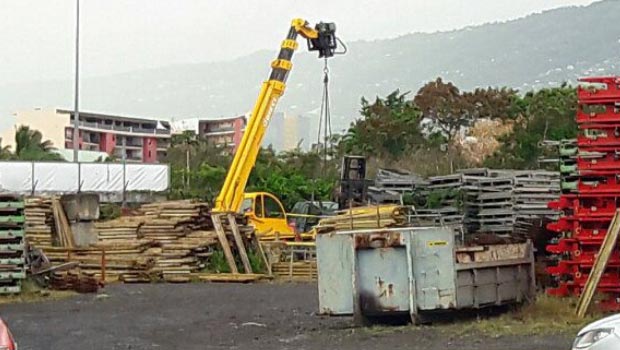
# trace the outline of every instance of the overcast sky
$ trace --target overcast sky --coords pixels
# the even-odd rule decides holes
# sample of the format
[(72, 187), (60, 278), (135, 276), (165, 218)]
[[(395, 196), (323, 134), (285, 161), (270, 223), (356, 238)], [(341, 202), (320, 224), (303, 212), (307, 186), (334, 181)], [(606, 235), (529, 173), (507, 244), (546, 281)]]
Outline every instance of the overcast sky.
[[(82, 0), (82, 74), (86, 76), (101, 75), (181, 63), (222, 60), (264, 49), (276, 49), (286, 32), (290, 19), (294, 17), (303, 17), (313, 22), (322, 20), (337, 22), (339, 36), (348, 41), (392, 37), (408, 33), (442, 31), (495, 21), (503, 21), (562, 6), (591, 4), (593, 0), (327, 0), (304, 1), (281, 0)], [(0, 0), (0, 84), (25, 81), (72, 78), (75, 0)]]

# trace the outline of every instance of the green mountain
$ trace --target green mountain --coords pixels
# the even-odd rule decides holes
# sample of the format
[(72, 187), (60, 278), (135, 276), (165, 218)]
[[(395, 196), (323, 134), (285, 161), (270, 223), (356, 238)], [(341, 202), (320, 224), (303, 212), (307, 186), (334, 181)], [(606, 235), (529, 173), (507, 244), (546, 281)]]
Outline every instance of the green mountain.
[[(510, 86), (522, 91), (560, 84), (564, 81), (575, 83), (579, 76), (617, 74), (620, 54), (620, 26), (616, 25), (620, 4), (619, 0), (607, 0), (584, 7), (572, 7), (553, 10), (504, 23), (494, 23), (447, 32), (428, 34), (409, 34), (390, 39), (348, 43), (348, 54), (330, 60), (332, 109), (335, 130), (343, 128), (357, 115), (360, 98), (386, 94), (396, 89), (415, 92), (425, 82), (440, 75), (465, 90), (480, 86)], [(83, 109), (133, 115), (181, 119), (193, 117), (217, 117), (243, 113), (251, 109), (262, 80), (268, 75), (270, 62), (276, 53), (263, 51), (225, 62), (179, 65), (83, 80), (81, 93)], [(308, 53), (298, 53), (287, 89), (278, 110), (311, 117), (319, 107), (321, 94), (323, 62)], [(3, 116), (10, 116), (10, 111), (43, 106), (72, 106), (72, 86), (69, 80), (0, 86), (0, 110)], [(283, 132), (279, 120), (274, 119), (269, 138), (275, 139)], [(317, 137), (311, 126), (305, 139)], [(0, 121), (5, 127), (11, 119), (3, 117)]]

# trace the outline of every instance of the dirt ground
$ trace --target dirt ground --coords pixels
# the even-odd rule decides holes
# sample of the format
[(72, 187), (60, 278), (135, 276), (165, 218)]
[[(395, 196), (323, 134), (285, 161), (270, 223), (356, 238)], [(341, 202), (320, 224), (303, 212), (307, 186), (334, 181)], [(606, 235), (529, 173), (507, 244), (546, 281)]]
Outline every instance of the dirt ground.
[(384, 326), (365, 328), (354, 328), (350, 318), (332, 318), (317, 316), (317, 293), (315, 284), (148, 284), (144, 285), (115, 285), (106, 287), (102, 295), (82, 295), (60, 301), (0, 305), (0, 314), (9, 324), (22, 350), (159, 349), (322, 349), (415, 349), (556, 350), (570, 348), (571, 335), (520, 336), (481, 336), (477, 334), (455, 334), (441, 326)]

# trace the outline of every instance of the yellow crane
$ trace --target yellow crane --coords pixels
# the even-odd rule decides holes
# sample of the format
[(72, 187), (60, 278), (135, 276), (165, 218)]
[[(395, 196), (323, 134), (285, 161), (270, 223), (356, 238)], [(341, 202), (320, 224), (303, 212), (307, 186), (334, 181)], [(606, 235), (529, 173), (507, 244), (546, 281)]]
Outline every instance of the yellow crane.
[(278, 100), (284, 93), (288, 76), (292, 67), (291, 59), (298, 46), (297, 37), (300, 35), (308, 40), (309, 50), (314, 51), (319, 51), (319, 57), (329, 58), (333, 56), (336, 48), (335, 27), (334, 23), (318, 23), (315, 28), (308, 27), (308, 22), (302, 19), (294, 19), (286, 39), (282, 43), (278, 56), (271, 64), (272, 69), (269, 79), (263, 83), (257, 100), (250, 117), (249, 122), (236, 152), (222, 188), (216, 200), (213, 212), (218, 213), (238, 211), (244, 196), (244, 191), (251, 171), (255, 164), (258, 153), (273, 112)]
[[(257, 100), (253, 109), (239, 146), (236, 151), (231, 165), (212, 212), (213, 221), (220, 240), (225, 239), (222, 218), (226, 218), (234, 233), (237, 229), (233, 214), (239, 211), (245, 196), (245, 188), (251, 171), (255, 164), (261, 144), (278, 100), (284, 93), (286, 86), (286, 82), (292, 67), (291, 59), (298, 46), (297, 38), (301, 36), (307, 40), (309, 51), (318, 51), (319, 58), (331, 58), (335, 53), (338, 40), (335, 35), (335, 23), (317, 23), (314, 28), (310, 27), (308, 22), (302, 19), (293, 19), (287, 36), (282, 43), (278, 56), (271, 64), (272, 69), (268, 80), (263, 83)], [(279, 227), (283, 221), (286, 227), (286, 217), (283, 212), (283, 217), (276, 223)], [(240, 257), (245, 260), (243, 252)]]

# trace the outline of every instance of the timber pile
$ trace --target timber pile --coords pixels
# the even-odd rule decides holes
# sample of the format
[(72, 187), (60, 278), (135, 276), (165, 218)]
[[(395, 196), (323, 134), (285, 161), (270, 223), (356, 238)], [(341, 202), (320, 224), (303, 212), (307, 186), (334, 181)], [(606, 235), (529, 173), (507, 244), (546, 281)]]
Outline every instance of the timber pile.
[[(208, 206), (204, 203), (185, 201), (169, 201), (143, 205), (137, 211), (137, 216), (128, 216), (94, 224), (98, 237), (97, 243), (93, 244), (87, 248), (76, 248), (72, 243), (66, 217), (61, 207), (57, 207), (53, 198), (30, 198), (26, 205), (28, 236), (30, 242), (36, 247), (41, 248), (51, 262), (56, 265), (68, 262), (77, 262), (80, 274), (109, 282), (123, 281), (128, 283), (145, 282), (160, 280), (171, 282), (188, 282), (206, 265), (215, 248), (220, 246), (211, 218)], [(244, 238), (253, 234), (253, 228), (237, 218), (240, 232)], [(232, 242), (231, 226), (224, 222), (227, 239)], [(66, 273), (63, 278), (72, 279)]]
[(62, 205), (60, 201), (56, 196), (52, 200), (51, 204), (52, 209), (54, 222), (54, 226), (56, 230), (58, 240), (61, 246), (70, 248), (74, 248), (76, 246), (71, 227), (66, 214)]
[(122, 217), (115, 220), (95, 223), (95, 227), (97, 234), (98, 240), (103, 242), (122, 241), (129, 241), (138, 239), (138, 231), (143, 219), (140, 217)]
[[(70, 249), (63, 247), (53, 247), (47, 250), (45, 254), (52, 263), (57, 264), (68, 262), (77, 262), (81, 273), (107, 282), (111, 282), (126, 279), (132, 280), (136, 279), (141, 280), (147, 280), (149, 276), (147, 276), (149, 268), (155, 264), (149, 256), (149, 249), (153, 247), (153, 242), (146, 240), (135, 240), (133, 241), (116, 241), (108, 243), (98, 243), (89, 248), (78, 249), (80, 248)], [(105, 265), (105, 269), (101, 268)]]
[(81, 293), (93, 293), (97, 292), (99, 288), (99, 284), (96, 278), (83, 274), (79, 271), (63, 271), (53, 273), (50, 280), (50, 288), (58, 290), (72, 290)]
[[(188, 201), (168, 201), (143, 205), (139, 208), (135, 217), (123, 217), (110, 221), (98, 223), (96, 226), (98, 234), (98, 243), (91, 246), (101, 257), (101, 251), (105, 250), (106, 264), (106, 281), (143, 282), (162, 280), (169, 282), (189, 282), (197, 272), (204, 268), (215, 247), (220, 245), (206, 204)], [(93, 270), (88, 272), (97, 277), (101, 278), (101, 259), (88, 253), (83, 257), (74, 254), (72, 260), (80, 259), (80, 266), (90, 266)], [(253, 232), (252, 226), (240, 225), (240, 231), (247, 236)], [(229, 225), (224, 225), (227, 232), (231, 231)]]
[(196, 272), (204, 266), (205, 260), (210, 255), (211, 247), (217, 244), (217, 239), (208, 211), (208, 206), (204, 203), (197, 203), (189, 201), (171, 201), (143, 205), (140, 209), (144, 216), (144, 221), (139, 230), (140, 237), (157, 243), (160, 247), (155, 264), (151, 269), (151, 273), (161, 276), (167, 282), (188, 282), (191, 277), (191, 273)]
[(373, 206), (359, 207), (339, 212), (336, 216), (321, 219), (316, 227), (317, 233), (325, 233), (338, 230), (357, 229), (365, 229), (400, 226), (406, 225), (408, 220), (407, 216), (406, 207), (395, 205), (380, 205), (378, 206)]
[(27, 242), (34, 247), (45, 250), (53, 245), (53, 238), (55, 234), (54, 221), (52, 207), (52, 202), (50, 198), (36, 197), (25, 198), (25, 234)]

